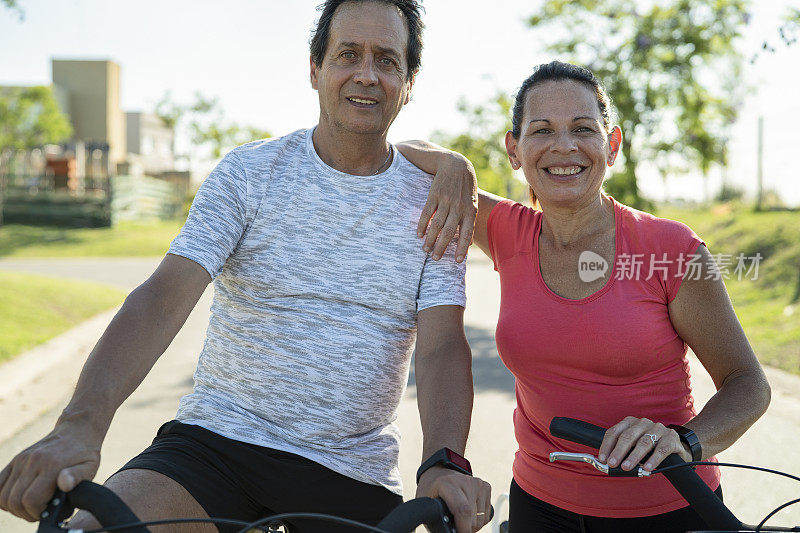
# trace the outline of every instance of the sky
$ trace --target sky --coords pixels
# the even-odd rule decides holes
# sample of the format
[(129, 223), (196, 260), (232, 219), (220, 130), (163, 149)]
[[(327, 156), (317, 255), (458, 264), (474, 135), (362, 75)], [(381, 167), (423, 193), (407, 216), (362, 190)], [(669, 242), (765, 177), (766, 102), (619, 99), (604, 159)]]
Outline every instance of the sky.
[[(308, 39), (317, 15), (317, 0), (141, 0), (133, 3), (114, 0), (19, 0), (25, 20), (5, 8), (0, 9), (0, 85), (50, 84), (50, 59), (110, 59), (121, 65), (121, 98), (124, 111), (150, 111), (168, 90), (177, 102), (188, 103), (195, 92), (218, 98), (228, 120), (260, 127), (278, 136), (317, 123), (318, 100), (309, 83)], [(466, 124), (455, 108), (459, 97), (478, 104), (500, 90), (512, 95), (534, 65), (556, 59), (544, 50), (550, 36), (545, 31), (528, 29), (524, 21), (540, 5), (540, 0), (424, 0), (426, 30), (422, 69), (414, 88), (412, 101), (400, 114), (390, 130), (390, 141), (429, 137), (435, 129), (458, 133)], [(754, 192), (756, 171), (756, 137), (758, 116), (764, 116), (764, 187), (776, 189), (787, 204), (800, 207), (800, 177), (791, 170), (800, 147), (800, 100), (797, 96), (800, 82), (800, 42), (788, 48), (781, 43), (773, 55), (764, 55), (746, 70), (746, 81), (754, 86), (731, 133), (731, 164), (726, 174), (729, 182)], [(800, 0), (753, 1), (753, 15), (743, 47), (751, 53), (765, 37), (777, 44), (778, 17), (788, 5), (800, 7)], [(703, 186), (696, 176), (672, 177), (665, 183), (656, 173), (644, 171), (639, 182), (644, 194), (654, 199), (669, 198), (702, 199)], [(712, 192), (720, 186), (721, 173), (715, 172), (709, 184)]]

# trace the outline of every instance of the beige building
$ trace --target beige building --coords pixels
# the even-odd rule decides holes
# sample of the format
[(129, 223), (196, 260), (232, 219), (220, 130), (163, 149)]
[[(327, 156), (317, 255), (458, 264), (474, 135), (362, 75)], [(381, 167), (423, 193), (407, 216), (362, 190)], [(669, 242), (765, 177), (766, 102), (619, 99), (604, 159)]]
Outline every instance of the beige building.
[(161, 173), (174, 170), (175, 162), (173, 151), (174, 134), (173, 130), (165, 125), (161, 118), (152, 113), (134, 112), (127, 112), (126, 117), (126, 131), (128, 156), (130, 160), (136, 160), (141, 166), (145, 174), (152, 175), (157, 175)]
[(120, 88), (120, 66), (110, 60), (66, 60), (52, 59), (52, 77), (54, 92), (63, 112), (67, 114), (74, 129), (74, 138), (89, 144), (107, 144), (109, 148), (109, 159), (112, 167), (126, 159), (127, 146), (125, 116), (121, 109)]

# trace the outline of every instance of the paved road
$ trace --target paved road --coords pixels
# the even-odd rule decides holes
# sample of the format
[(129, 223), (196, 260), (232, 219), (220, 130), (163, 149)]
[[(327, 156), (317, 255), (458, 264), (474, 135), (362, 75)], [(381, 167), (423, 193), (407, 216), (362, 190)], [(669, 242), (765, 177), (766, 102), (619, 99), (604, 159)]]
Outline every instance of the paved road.
[[(470, 258), (468, 270), (468, 306), (465, 323), (472, 350), (476, 397), (471, 436), (467, 452), (477, 474), (492, 483), (496, 494), (506, 491), (511, 479), (510, 466), (516, 448), (510, 419), (514, 406), (513, 379), (497, 358), (493, 334), (499, 303), (499, 284), (488, 260), (482, 257)], [(121, 408), (112, 425), (102, 451), (103, 457), (97, 480), (103, 480), (126, 460), (146, 446), (159, 425), (174, 415), (178, 399), (191, 389), (191, 375), (203, 340), (212, 296), (209, 288), (175, 340), (142, 385)], [(774, 392), (770, 411), (735, 446), (720, 456), (721, 460), (746, 462), (800, 473), (800, 391), (800, 379), (777, 371), (768, 371)], [(88, 260), (52, 260), (0, 261), (0, 269), (17, 270), (101, 281), (128, 289), (133, 288), (150, 274), (159, 260), (149, 259), (92, 259)], [(764, 514), (782, 502), (800, 496), (800, 485), (765, 474), (728, 470), (723, 475), (726, 500), (737, 515), (747, 522), (758, 522)], [(16, 453), (48, 432), (67, 399), (81, 362), (63, 362), (57, 383), (46, 382), (40, 396), (26, 399), (28, 404), (47, 395), (52, 397), (52, 407), (40, 410), (26, 427), (4, 440), (0, 437), (0, 465), (6, 464)], [(413, 497), (414, 472), (420, 460), (421, 438), (412, 373), (408, 389), (399, 409), (398, 422), (403, 433), (400, 461), (407, 498)], [(713, 386), (700, 365), (692, 359), (693, 382), (698, 406), (702, 405), (713, 392)], [(0, 532), (11, 533), (35, 531), (33, 526), (0, 512)], [(776, 523), (800, 524), (800, 510), (795, 507), (784, 511), (776, 517)], [(102, 329), (101, 323), (92, 339), (83, 339), (87, 347), (80, 352), (83, 358)], [(0, 396), (0, 416), (4, 399)]]

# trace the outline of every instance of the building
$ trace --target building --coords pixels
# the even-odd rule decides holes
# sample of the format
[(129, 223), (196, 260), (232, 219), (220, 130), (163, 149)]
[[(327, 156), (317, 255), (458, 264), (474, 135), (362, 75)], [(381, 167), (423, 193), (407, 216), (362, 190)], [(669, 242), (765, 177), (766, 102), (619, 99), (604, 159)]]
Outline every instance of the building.
[(89, 145), (108, 146), (108, 164), (111, 169), (126, 159), (127, 148), (125, 116), (121, 109), (120, 88), (120, 66), (110, 60), (66, 60), (52, 59), (52, 79), (55, 96), (63, 112), (68, 115), (74, 130), (74, 138)]
[(165, 125), (161, 118), (151, 113), (133, 112), (127, 112), (126, 119), (127, 152), (129, 160), (136, 159), (145, 174), (152, 175), (158, 175), (165, 172), (173, 171), (175, 167), (174, 147), (174, 131)]

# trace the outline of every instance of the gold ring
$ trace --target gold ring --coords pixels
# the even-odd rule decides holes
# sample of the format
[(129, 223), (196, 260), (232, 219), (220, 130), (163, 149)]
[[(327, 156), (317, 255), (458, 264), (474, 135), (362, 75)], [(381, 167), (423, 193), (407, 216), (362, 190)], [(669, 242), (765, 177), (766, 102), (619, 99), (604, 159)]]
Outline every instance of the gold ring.
[(477, 516), (483, 516), (487, 513), (483, 512), (479, 512), (478, 511)]

